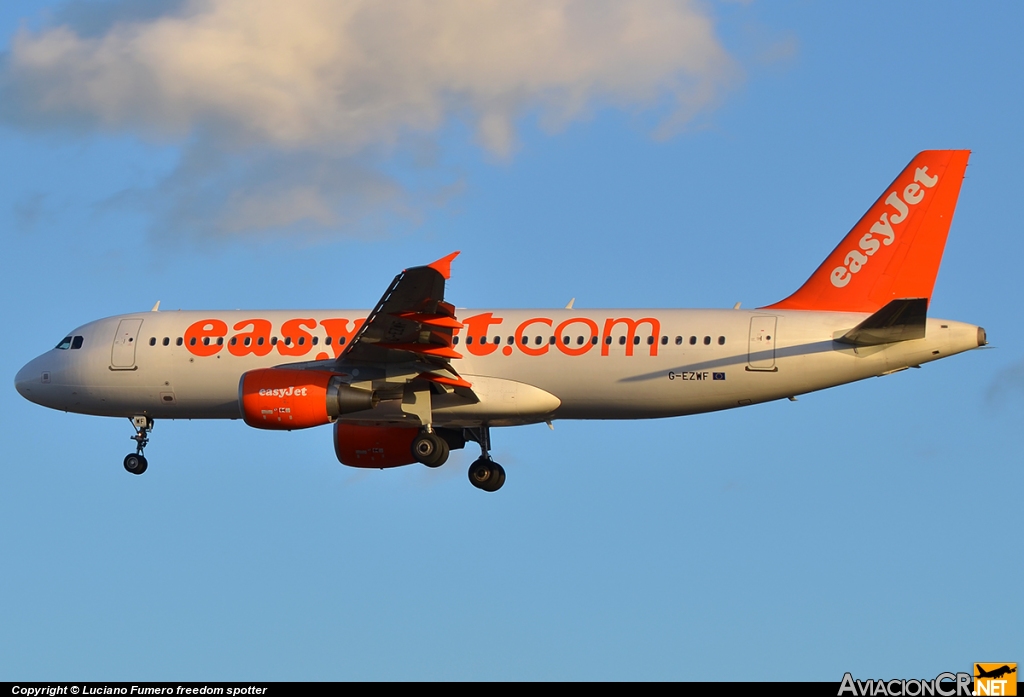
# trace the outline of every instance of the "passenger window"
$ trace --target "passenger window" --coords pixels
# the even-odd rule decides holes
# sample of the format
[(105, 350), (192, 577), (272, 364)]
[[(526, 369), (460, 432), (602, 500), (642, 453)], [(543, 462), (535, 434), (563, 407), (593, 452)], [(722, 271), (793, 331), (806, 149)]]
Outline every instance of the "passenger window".
[(204, 337), (203, 340), (203, 344), (207, 346), (210, 344), (210, 338), (208, 337)]
[(689, 340), (690, 345), (696, 345), (697, 341), (697, 337), (695, 336), (691, 336)]
[(156, 344), (156, 339), (155, 337), (151, 337), (149, 344), (151, 346), (155, 346)]
[[(176, 346), (182, 346), (183, 344), (183, 338), (179, 336), (176, 340)], [(193, 346), (194, 344), (194, 339), (193, 341)]]
[(724, 336), (719, 336), (718, 339), (718, 344), (720, 345), (724, 345), (726, 340)]
[(325, 344), (326, 346), (330, 346), (332, 343), (332, 337), (328, 336), (325, 339)]
[(597, 345), (598, 341), (598, 337), (596, 335), (591, 337), (591, 344), (593, 345)]
[(611, 345), (612, 343), (612, 338), (611, 336), (607, 336), (606, 338), (605, 336), (605, 344), (607, 345)]
[(65, 350), (70, 349), (72, 340), (72, 336), (68, 336), (63, 339), (54, 349)]
[(162, 345), (164, 346), (168, 346), (170, 342), (169, 337), (164, 337), (162, 341)]
[(538, 335), (535, 340), (535, 344), (538, 346), (542, 344), (543, 340), (542, 336)]
[(223, 337), (218, 337), (217, 341), (217, 345), (220, 346), (222, 346), (224, 342), (224, 341)]
[(621, 345), (625, 345), (626, 341), (626, 337), (624, 336), (620, 336), (619, 339), (619, 344)]
[(278, 342), (278, 339), (275, 335), (274, 337), (271, 337), (271, 345), (275, 347)]
[(647, 344), (649, 345), (653, 345), (654, 343), (654, 338), (653, 336), (649, 336), (647, 339)]
[(500, 336), (497, 336), (493, 337), (493, 343), (500, 346), (501, 340)]
[(459, 341), (459, 337), (458, 336), (454, 336), (453, 339), (453, 345), (458, 345)]
[(562, 336), (563, 345), (569, 345), (570, 341), (570, 337), (566, 336)]
[(640, 341), (640, 337), (634, 335), (633, 340), (633, 344), (635, 345), (639, 345)]
[(509, 336), (508, 338), (507, 336), (507, 344), (509, 345), (513, 345), (515, 341), (514, 337), (513, 336)]
[(683, 337), (678, 335), (675, 339), (675, 344), (680, 346), (683, 342)]
[(471, 345), (473, 342), (473, 337), (471, 336), (467, 336), (466, 343), (467, 345)]
[(76, 349), (81, 349), (83, 342), (83, 336), (75, 336), (72, 342), (71, 349), (75, 350)]
[(291, 337), (285, 337), (284, 342), (284, 343), (286, 346), (290, 346), (291, 344)]
[(346, 342), (346, 337), (342, 336), (343, 337), (339, 337), (339, 342), (338, 340), (339, 345), (344, 345)]
[(298, 341), (298, 345), (300, 346), (304, 345), (305, 341), (305, 337), (299, 337)]
[[(251, 337), (246, 337), (244, 340), (244, 345), (247, 347), (251, 345)], [(234, 339), (231, 340), (234, 341)]]
[(662, 336), (661, 339), (661, 344), (663, 345), (667, 345), (668, 343), (668, 337), (666, 336)]
[(705, 336), (703, 342), (706, 345), (710, 345), (711, 341), (711, 337), (709, 336)]
[(189, 345), (191, 346), (195, 346), (197, 341), (196, 337), (192, 337), (190, 340)]
[(264, 345), (264, 337), (260, 336), (262, 337), (258, 337), (257, 341), (257, 345), (261, 346)]
[(237, 337), (232, 337), (229, 342), (230, 345), (233, 346), (237, 344)]
[(552, 337), (549, 337), (549, 345), (553, 345), (556, 343), (556, 339), (554, 336), (550, 336)]
[(584, 337), (582, 336), (578, 336), (577, 340), (577, 344), (579, 345), (583, 345), (584, 341)]

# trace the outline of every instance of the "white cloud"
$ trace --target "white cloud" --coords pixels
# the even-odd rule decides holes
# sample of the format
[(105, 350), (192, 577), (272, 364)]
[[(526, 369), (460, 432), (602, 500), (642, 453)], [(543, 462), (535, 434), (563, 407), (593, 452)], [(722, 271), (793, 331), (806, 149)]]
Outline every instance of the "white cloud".
[[(543, 124), (557, 129), (598, 105), (638, 110), (671, 101), (673, 106), (659, 130), (669, 134), (716, 100), (737, 70), (715, 36), (713, 22), (699, 4), (685, 0), (296, 0), (188, 0), (168, 4), (167, 14), (109, 21), (103, 30), (84, 31), (67, 24), (16, 33), (0, 77), (0, 115), (6, 122), (34, 128), (56, 127), (130, 133), (162, 141), (183, 142), (197, 137), (228, 152), (256, 148), (342, 157), (385, 157), (411, 135), (432, 134), (451, 118), (468, 119), (486, 150), (504, 157), (515, 147), (515, 119), (528, 111), (539, 114)], [(329, 226), (337, 207), (315, 187), (296, 184), (283, 204)], [(238, 227), (266, 218), (259, 203), (242, 205), (235, 202), (223, 209), (236, 211)], [(77, 16), (88, 11), (76, 3)]]

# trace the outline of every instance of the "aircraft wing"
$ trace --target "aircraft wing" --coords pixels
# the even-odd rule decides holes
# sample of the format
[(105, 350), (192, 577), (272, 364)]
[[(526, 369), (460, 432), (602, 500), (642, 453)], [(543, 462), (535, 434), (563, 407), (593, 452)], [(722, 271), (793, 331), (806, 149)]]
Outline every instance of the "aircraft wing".
[(451, 360), (462, 357), (453, 347), (453, 332), (464, 325), (456, 319), (454, 306), (444, 300), (445, 281), (450, 278), (450, 264), (460, 252), (455, 252), (431, 264), (407, 269), (396, 276), (353, 340), (337, 360), (339, 368), (356, 364), (369, 364), (387, 367), (400, 364), (421, 366), (425, 369), (415, 376), (441, 385), (468, 390), (471, 385), (459, 376), (451, 365)]

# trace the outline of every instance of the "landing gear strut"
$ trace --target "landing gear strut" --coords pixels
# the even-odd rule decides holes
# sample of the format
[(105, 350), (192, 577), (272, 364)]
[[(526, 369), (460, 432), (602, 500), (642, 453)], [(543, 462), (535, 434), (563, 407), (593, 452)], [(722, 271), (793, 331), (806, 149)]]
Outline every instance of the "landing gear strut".
[(466, 429), (467, 436), (478, 443), (481, 448), (481, 456), (471, 464), (468, 472), (469, 480), (475, 487), (488, 492), (494, 492), (501, 488), (505, 481), (506, 476), (503, 467), (492, 460), (489, 454), (490, 446), (489, 426), (485, 425), (475, 429)]
[(148, 434), (152, 429), (154, 425), (153, 420), (147, 416), (134, 416), (131, 421), (136, 430), (136, 434), (130, 438), (137, 442), (136, 453), (129, 453), (124, 459), (123, 463), (125, 470), (133, 474), (141, 475), (148, 469), (148, 462), (143, 453), (145, 448), (149, 441)]

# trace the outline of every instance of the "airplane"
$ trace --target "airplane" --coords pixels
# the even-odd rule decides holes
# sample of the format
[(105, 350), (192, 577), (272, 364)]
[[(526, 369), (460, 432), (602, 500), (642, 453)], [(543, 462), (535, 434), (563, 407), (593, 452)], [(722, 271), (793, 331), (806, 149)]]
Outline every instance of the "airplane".
[(335, 456), (345, 466), (380, 469), (419, 463), (431, 467), (443, 466), (451, 451), (474, 441), (482, 453), (468, 468), (469, 481), (482, 491), (497, 492), (506, 480), (504, 468), (490, 458), (492, 428), (577, 419), (640, 419), (683, 416), (779, 400), (875, 376), (883, 376), (986, 345), (983, 327), (928, 316), (928, 307), (970, 153), (966, 150), (935, 150), (918, 153), (803, 285), (782, 301), (755, 309), (580, 309), (457, 309), (444, 295), (456, 252), (427, 265), (409, 268), (397, 275), (373, 310), (186, 311), (128, 313), (90, 322), (70, 332), (55, 348), (28, 362), (14, 378), (17, 392), (36, 404), (67, 412), (130, 418), (137, 448), (123, 459), (126, 471), (141, 475), (149, 466), (144, 454), (155, 419), (240, 419), (255, 429), (290, 430), (332, 425)]
[(996, 679), (1001, 678), (1005, 675), (1016, 672), (1016, 666), (1011, 668), (1010, 666), (1005, 664), (998, 668), (988, 671), (981, 668), (980, 664), (976, 664), (976, 678), (989, 678)]

